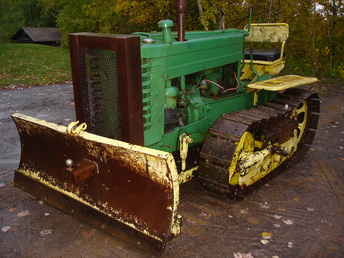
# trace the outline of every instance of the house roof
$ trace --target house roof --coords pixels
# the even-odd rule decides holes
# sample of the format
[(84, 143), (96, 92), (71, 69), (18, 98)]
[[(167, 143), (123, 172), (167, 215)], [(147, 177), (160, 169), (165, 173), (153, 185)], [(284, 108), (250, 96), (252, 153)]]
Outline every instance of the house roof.
[(11, 38), (15, 40), (24, 32), (33, 42), (43, 42), (56, 41), (60, 41), (61, 37), (61, 35), (58, 29), (57, 28), (45, 27), (24, 27), (17, 31), (17, 33)]

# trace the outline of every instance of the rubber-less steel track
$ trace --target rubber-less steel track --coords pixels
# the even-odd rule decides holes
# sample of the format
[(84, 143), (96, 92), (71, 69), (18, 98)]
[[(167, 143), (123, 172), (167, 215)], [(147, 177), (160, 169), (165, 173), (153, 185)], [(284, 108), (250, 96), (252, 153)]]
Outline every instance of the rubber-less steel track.
[(298, 146), (297, 150), (291, 158), (293, 159), (303, 154), (309, 147), (313, 141), (317, 127), (320, 110), (320, 101), (318, 95), (307, 90), (296, 88), (298, 89), (291, 89), (281, 94), (272, 102), (249, 109), (236, 112), (223, 114), (214, 124), (210, 129), (207, 137), (202, 147), (200, 155), (200, 167), (198, 176), (203, 186), (209, 190), (214, 192), (231, 195), (235, 197), (239, 190), (238, 186), (229, 185), (228, 167), (229, 167), (238, 142), (246, 130), (253, 133), (264, 142), (277, 142), (282, 143), (292, 136), (293, 132), (297, 127), (297, 121), (290, 118), (292, 111), (307, 101), (308, 109), (306, 127)]

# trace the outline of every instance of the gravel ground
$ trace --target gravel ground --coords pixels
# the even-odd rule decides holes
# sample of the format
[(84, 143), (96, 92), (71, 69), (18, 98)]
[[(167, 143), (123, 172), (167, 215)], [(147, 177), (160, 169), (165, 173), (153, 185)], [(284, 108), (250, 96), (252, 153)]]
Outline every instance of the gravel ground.
[(35, 87), (23, 89), (4, 90), (0, 90), (0, 127), (3, 142), (0, 146), (0, 167), (3, 168), (13, 169), (17, 167), (19, 161), (20, 149), (20, 143), (18, 140), (18, 135), (16, 131), (15, 126), (10, 117), (11, 114), (17, 112), (36, 117), (40, 119), (52, 121), (57, 123), (66, 124), (74, 118), (74, 109), (72, 91), (71, 85), (53, 85), (55, 86), (41, 87)]
[(184, 218), (183, 232), (180, 236), (169, 243), (162, 254), (154, 250), (140, 238), (119, 229), (115, 236), (111, 236), (101, 231), (81, 223), (77, 220), (33, 198), (12, 186), (13, 173), (19, 162), (20, 145), (15, 126), (8, 116), (14, 112), (19, 112), (57, 123), (66, 124), (74, 119), (72, 88), (68, 85), (61, 85), (24, 89), (0, 90), (0, 129), (2, 142), (0, 149), (0, 257), (191, 257), (281, 257), (344, 257), (344, 190), (343, 185), (344, 155), (344, 85), (330, 86), (324, 84), (319, 86), (323, 102), (321, 119), (317, 136), (313, 147), (303, 161), (293, 165), (263, 185), (257, 188), (240, 201), (231, 201), (222, 199), (205, 192), (195, 181), (181, 186), (181, 199), (180, 212)]

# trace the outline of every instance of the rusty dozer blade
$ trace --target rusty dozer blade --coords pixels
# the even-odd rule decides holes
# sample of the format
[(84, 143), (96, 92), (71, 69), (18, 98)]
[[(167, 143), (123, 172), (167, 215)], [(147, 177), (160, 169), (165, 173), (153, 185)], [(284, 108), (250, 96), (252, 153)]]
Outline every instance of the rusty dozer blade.
[(172, 154), (126, 143), (82, 131), (76, 135), (66, 132), (67, 127), (37, 119), (17, 113), (12, 115), (19, 133), (21, 142), (21, 160), (15, 176), (15, 185), (23, 189), (20, 178), (28, 178), (33, 182), (43, 185), (52, 191), (56, 191), (96, 210), (101, 213), (130, 227), (154, 239), (164, 243), (180, 233), (180, 217), (177, 213), (179, 198), (179, 192), (178, 175)]

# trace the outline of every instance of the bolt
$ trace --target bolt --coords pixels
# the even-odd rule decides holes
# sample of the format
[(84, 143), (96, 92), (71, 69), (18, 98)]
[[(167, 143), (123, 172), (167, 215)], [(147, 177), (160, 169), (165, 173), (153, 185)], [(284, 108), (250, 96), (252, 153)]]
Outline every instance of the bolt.
[(176, 217), (176, 223), (180, 225), (184, 224), (183, 223), (183, 217), (179, 214), (177, 214)]
[(73, 166), (73, 160), (71, 159), (67, 159), (65, 162), (66, 166), (70, 168), (71, 167)]
[(153, 40), (155, 39), (150, 38), (147, 38), (143, 39), (143, 42), (149, 44), (156, 42)]

